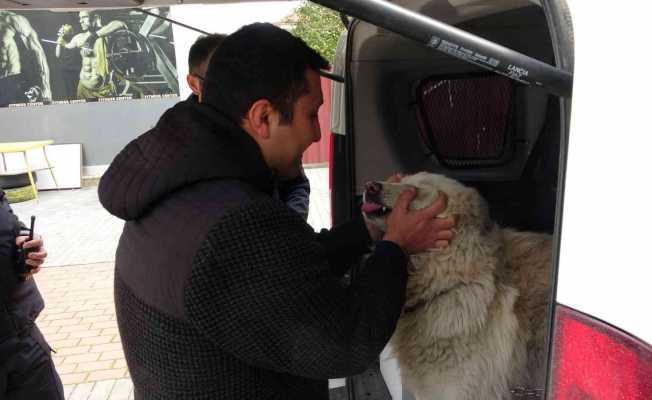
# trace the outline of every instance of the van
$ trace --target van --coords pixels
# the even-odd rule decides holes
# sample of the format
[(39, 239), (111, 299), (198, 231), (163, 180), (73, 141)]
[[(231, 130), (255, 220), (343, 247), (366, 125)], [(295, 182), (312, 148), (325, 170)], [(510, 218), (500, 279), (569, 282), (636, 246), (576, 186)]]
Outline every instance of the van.
[[(652, 397), (652, 321), (646, 309), (652, 303), (647, 284), (651, 277), (652, 260), (645, 250), (651, 218), (642, 199), (652, 194), (646, 178), (652, 169), (644, 162), (650, 147), (650, 125), (643, 105), (651, 83), (612, 75), (623, 67), (617, 58), (602, 52), (608, 48), (635, 52), (650, 29), (630, 19), (634, 9), (650, 7), (640, 2), (626, 11), (613, 5), (575, 0), (535, 1), (396, 0), (391, 2), (373, 2), (321, 2), (356, 14), (350, 21), (335, 65), (347, 80), (334, 88), (334, 135), (331, 158), (333, 224), (358, 214), (365, 183), (397, 173), (427, 171), (446, 175), (475, 188), (487, 199), (493, 219), (503, 226), (553, 234), (555, 262), (550, 271), (553, 287), (548, 315), (548, 383), (546, 387), (512, 388), (513, 399), (640, 399)], [(381, 359), (379, 367), (348, 380), (349, 399), (413, 398), (401, 388), (392, 363)], [(607, 35), (601, 21), (615, 23)]]
[[(332, 219), (335, 225), (359, 214), (364, 184), (400, 172), (428, 171), (445, 175), (478, 189), (488, 202), (493, 219), (503, 226), (552, 234), (554, 238), (548, 332), (547, 383), (544, 387), (512, 388), (513, 399), (550, 399), (635, 400), (652, 398), (652, 306), (651, 205), (652, 194), (649, 161), (652, 142), (649, 99), (652, 83), (645, 69), (652, 61), (646, 39), (652, 37), (651, 4), (644, 0), (621, 3), (570, 0), (318, 0), (314, 1), (340, 12), (347, 31), (342, 35), (333, 71), (332, 136), (330, 159)], [(365, 373), (347, 378), (344, 386), (331, 389), (331, 399), (368, 400), (412, 398), (401, 384), (396, 368), (385, 355)], [(183, 3), (169, 0), (77, 1), (59, 0), (55, 7), (69, 8), (159, 5)], [(20, 8), (52, 8), (53, 4), (45, 0), (20, 0)], [(19, 7), (13, 0), (0, 0), (0, 9)], [(226, 1), (198, 1), (218, 4)]]

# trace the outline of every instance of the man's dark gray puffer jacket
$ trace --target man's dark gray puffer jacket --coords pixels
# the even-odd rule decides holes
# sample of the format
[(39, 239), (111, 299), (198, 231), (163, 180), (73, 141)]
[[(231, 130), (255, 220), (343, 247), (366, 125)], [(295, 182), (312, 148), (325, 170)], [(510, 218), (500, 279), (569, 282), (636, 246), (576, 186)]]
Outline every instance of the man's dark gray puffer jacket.
[(370, 241), (362, 220), (317, 235), (298, 215), (270, 196), (273, 191), (273, 178), (255, 142), (246, 133), (207, 106), (183, 101), (163, 115), (156, 127), (132, 142), (118, 155), (99, 184), (100, 201), (109, 212), (127, 221), (116, 254), (115, 296), (119, 329), (138, 399), (328, 399), (327, 378), (359, 374), (375, 360), (393, 332), (404, 302), (407, 258), (392, 242), (379, 242), (352, 286), (342, 287), (340, 279), (350, 262), (367, 250)]

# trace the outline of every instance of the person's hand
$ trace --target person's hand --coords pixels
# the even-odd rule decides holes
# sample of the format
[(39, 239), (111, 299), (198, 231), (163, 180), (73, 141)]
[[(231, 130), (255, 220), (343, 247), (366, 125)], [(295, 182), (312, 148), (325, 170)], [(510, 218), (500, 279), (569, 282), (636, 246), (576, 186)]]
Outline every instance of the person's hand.
[(72, 26), (68, 24), (66, 24), (61, 26), (57, 33), (57, 44), (61, 45), (65, 45), (66, 41), (65, 37), (71, 34), (73, 30)]
[[(383, 236), (383, 232), (377, 228), (369, 221), (363, 212), (363, 217), (370, 237), (372, 241), (376, 241), (381, 240)], [(403, 177), (403, 174), (399, 173), (395, 173), (385, 180), (391, 183), (399, 183)]]
[(415, 197), (417, 193), (416, 188), (411, 188), (402, 192), (396, 202), (393, 209), (386, 219), (387, 229), (383, 239), (396, 243), (408, 254), (416, 254), (430, 249), (447, 247), (453, 237), (454, 217), (438, 218), (439, 214), (446, 210), (448, 197), (441, 191), (434, 203), (425, 209), (412, 211), (408, 209), (410, 203)]
[(16, 238), (16, 246), (25, 249), (33, 249), (27, 255), (25, 262), (30, 268), (28, 275), (30, 276), (39, 272), (47, 256), (47, 252), (43, 246), (43, 240), (40, 235), (35, 235), (32, 241), (27, 241), (29, 236), (20, 236)]
[(61, 46), (65, 46), (66, 45), (66, 41), (63, 35), (61, 34), (59, 34), (56, 41), (57, 45)]

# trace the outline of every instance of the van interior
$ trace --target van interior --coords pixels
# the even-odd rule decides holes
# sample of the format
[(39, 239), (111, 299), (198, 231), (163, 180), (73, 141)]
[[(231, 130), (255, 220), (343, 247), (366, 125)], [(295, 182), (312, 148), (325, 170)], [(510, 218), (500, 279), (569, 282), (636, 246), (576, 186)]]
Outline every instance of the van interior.
[[(561, 145), (565, 131), (563, 101), (540, 88), (526, 85), (442, 53), (380, 27), (355, 19), (350, 21), (334, 66), (346, 77), (346, 84), (335, 84), (333, 109), (344, 114), (333, 124), (334, 138), (331, 171), (333, 177), (332, 200), (333, 224), (342, 222), (359, 212), (365, 182), (382, 180), (396, 172), (411, 173), (426, 171), (445, 175), (477, 188), (489, 203), (492, 218), (502, 226), (531, 231), (554, 233)], [(499, 44), (551, 65), (556, 65), (555, 46), (544, 8), (537, 2), (524, 0), (489, 1), (456, 0), (398, 0), (394, 3)], [(378, 392), (380, 375), (372, 371), (350, 380), (353, 399), (386, 399), (390, 392), (395, 397), (398, 389), (387, 383), (387, 392)]]

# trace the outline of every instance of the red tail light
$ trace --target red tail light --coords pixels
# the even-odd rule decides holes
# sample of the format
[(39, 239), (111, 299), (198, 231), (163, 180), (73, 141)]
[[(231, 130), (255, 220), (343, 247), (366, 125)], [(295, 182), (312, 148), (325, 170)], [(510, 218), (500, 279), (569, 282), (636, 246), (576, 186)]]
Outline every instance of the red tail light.
[(556, 400), (652, 400), (652, 347), (645, 343), (603, 322), (594, 319), (577, 311), (558, 305), (556, 313), (550, 398)]

